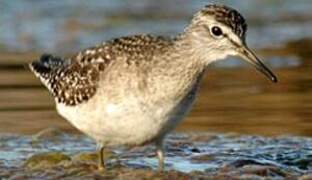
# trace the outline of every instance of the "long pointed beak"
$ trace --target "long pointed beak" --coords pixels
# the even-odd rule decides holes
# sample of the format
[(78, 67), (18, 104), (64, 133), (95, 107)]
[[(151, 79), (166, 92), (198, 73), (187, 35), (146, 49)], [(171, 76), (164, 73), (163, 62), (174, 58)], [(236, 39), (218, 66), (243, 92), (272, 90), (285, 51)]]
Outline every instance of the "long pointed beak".
[(272, 82), (277, 83), (278, 81), (277, 77), (274, 74), (271, 70), (262, 63), (259, 59), (248, 47), (244, 46), (239, 49), (239, 55), (245, 60), (249, 63), (253, 65), (256, 69), (262, 73), (272, 81)]

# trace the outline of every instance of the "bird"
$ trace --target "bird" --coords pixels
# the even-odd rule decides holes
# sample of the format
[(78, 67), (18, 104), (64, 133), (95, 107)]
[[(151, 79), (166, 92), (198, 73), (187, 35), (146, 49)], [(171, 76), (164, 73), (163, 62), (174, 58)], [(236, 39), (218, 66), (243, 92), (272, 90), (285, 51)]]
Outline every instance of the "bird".
[(237, 10), (228, 6), (220, 4), (208, 4), (194, 14), (189, 23), (182, 32), (173, 37), (169, 37), (146, 34), (130, 35), (112, 39), (81, 51), (69, 57), (65, 58), (49, 54), (43, 54), (39, 59), (29, 63), (30, 69), (40, 80), (54, 98), (57, 112), (79, 130), (95, 140), (99, 157), (98, 168), (105, 171), (104, 152), (105, 148), (119, 146), (125, 146), (134, 147), (149, 144), (155, 145), (155, 155), (158, 159), (158, 170), (163, 171), (165, 165), (164, 161), (165, 157), (164, 139), (185, 117), (190, 111), (193, 105), (204, 74), (211, 63), (225, 59), (229, 56), (235, 56), (245, 60), (266, 76), (273, 82), (277, 82), (277, 78), (269, 68), (262, 63), (256, 55), (248, 47), (246, 43), (247, 22)]

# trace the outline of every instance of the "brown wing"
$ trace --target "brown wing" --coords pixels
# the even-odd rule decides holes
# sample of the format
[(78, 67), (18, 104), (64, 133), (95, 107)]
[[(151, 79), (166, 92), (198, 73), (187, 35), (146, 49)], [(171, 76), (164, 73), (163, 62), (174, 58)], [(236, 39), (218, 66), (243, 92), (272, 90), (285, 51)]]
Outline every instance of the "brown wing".
[(49, 80), (50, 90), (56, 99), (58, 103), (62, 103), (73, 106), (89, 100), (96, 92), (98, 84), (99, 78), (99, 71), (95, 66), (89, 65), (82, 66), (82, 65), (77, 63), (73, 63), (73, 64), (58, 70), (51, 80)]
[(123, 56), (126, 64), (130, 65), (134, 63), (139, 63), (145, 60), (149, 60), (148, 56), (152, 56), (153, 52), (165, 47), (171, 43), (167, 39), (160, 37), (156, 37), (148, 35), (138, 35), (136, 36), (124, 37), (112, 40), (95, 47), (89, 48), (77, 54), (68, 60), (66, 60), (50, 55), (43, 55), (39, 61), (36, 61), (30, 64), (31, 70), (40, 78), (44, 85), (48, 88), (55, 98), (58, 103), (63, 103), (70, 106), (74, 106), (87, 101), (94, 96), (97, 90), (100, 78), (100, 73), (106, 70), (108, 65), (113, 61), (117, 59), (116, 56)]

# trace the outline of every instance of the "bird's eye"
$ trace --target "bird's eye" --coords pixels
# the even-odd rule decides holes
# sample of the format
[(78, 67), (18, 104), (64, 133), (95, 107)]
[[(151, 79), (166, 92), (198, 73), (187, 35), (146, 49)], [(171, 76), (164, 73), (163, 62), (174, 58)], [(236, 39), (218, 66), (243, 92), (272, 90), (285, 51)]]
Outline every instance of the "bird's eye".
[(220, 37), (223, 33), (220, 27), (216, 26), (213, 26), (211, 29), (211, 33), (216, 37)]

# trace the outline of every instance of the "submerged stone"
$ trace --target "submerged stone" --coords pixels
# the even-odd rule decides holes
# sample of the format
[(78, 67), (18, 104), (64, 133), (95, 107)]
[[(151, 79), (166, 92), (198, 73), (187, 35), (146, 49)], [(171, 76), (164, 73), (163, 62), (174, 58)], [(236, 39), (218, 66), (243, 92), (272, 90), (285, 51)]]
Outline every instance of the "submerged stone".
[(191, 162), (198, 163), (208, 163), (206, 162), (214, 160), (214, 156), (210, 154), (203, 154), (205, 155), (193, 156), (191, 160), (193, 161)]
[(75, 161), (90, 162), (96, 163), (98, 160), (98, 153), (94, 152), (82, 152), (84, 153), (80, 153), (73, 156), (72, 160)]
[[(83, 153), (79, 153), (73, 156), (72, 160), (75, 161), (88, 162), (92, 162), (97, 163), (99, 159), (99, 155), (98, 152), (81, 152)], [(115, 156), (113, 152), (108, 150), (107, 150), (105, 151), (104, 152), (104, 160), (110, 160), (114, 158), (115, 158)]]
[(55, 166), (65, 161), (70, 161), (71, 159), (70, 157), (62, 153), (58, 152), (49, 152), (47, 153), (42, 153), (36, 154), (27, 159), (25, 163), (24, 164), (25, 167), (32, 169), (43, 169), (49, 167)]

